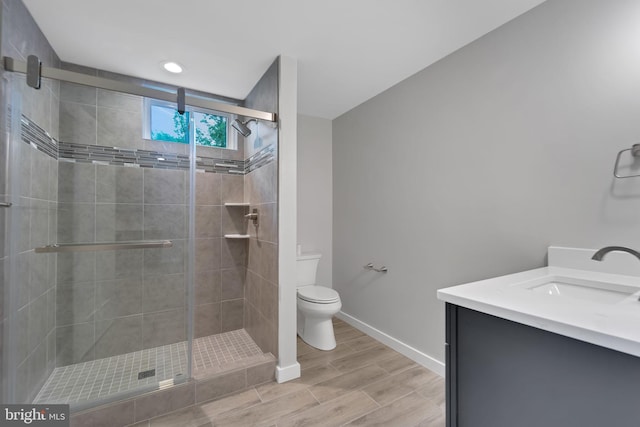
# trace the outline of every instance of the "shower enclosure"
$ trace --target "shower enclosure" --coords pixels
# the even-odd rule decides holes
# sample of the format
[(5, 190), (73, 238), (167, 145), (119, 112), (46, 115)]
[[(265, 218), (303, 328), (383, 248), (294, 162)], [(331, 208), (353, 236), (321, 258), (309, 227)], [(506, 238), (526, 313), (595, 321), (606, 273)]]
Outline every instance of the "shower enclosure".
[[(6, 72), (2, 83), (7, 102), (3, 111), (7, 138), (5, 150), (7, 181), (2, 211), (6, 225), (3, 240), (4, 264), (2, 377), (2, 403), (70, 403), (72, 412), (216, 374), (277, 356), (277, 203), (276, 179), (277, 133), (274, 114), (247, 108), (201, 93), (197, 97), (141, 86), (138, 80), (67, 64), (66, 71), (48, 69), (51, 78), (44, 78), (36, 91), (22, 73)], [(243, 138), (230, 125), (239, 115), (251, 132)], [(168, 117), (157, 119), (158, 131), (153, 129), (153, 105)], [(21, 70), (18, 62), (7, 68)]]

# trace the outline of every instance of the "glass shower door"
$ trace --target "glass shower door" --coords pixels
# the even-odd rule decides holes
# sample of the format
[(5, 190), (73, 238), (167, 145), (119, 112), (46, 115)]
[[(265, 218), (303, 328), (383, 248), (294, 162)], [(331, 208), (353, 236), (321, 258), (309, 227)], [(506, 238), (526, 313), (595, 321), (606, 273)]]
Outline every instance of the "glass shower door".
[(12, 205), (4, 209), (5, 219), (4, 271), (3, 292), (4, 301), (3, 320), (3, 347), (2, 351), (3, 371), (3, 403), (24, 403), (33, 401), (55, 366), (55, 303), (56, 299), (55, 272), (55, 255), (43, 255), (35, 254), (34, 248), (55, 241), (55, 226), (54, 222), (57, 196), (57, 148), (49, 132), (32, 123), (45, 123), (49, 127), (51, 116), (50, 102), (51, 93), (56, 87), (53, 81), (43, 80), (43, 92), (37, 95), (30, 93), (24, 77), (5, 73), (2, 80), (4, 97), (3, 114), (4, 136), (6, 168), (3, 172), (7, 178), (5, 200)]
[(183, 381), (188, 377), (189, 350), (187, 343), (188, 316), (187, 291), (188, 278), (189, 180), (188, 168), (169, 167), (160, 160), (170, 156), (149, 146), (149, 141), (143, 139), (141, 124), (143, 101), (141, 97), (62, 82), (60, 90), (60, 134), (58, 167), (57, 254), (56, 370), (37, 398), (45, 402), (57, 401), (56, 390), (60, 382), (77, 384), (67, 393), (69, 402), (77, 402), (76, 407), (115, 396), (122, 397), (157, 388), (158, 383)]
[[(58, 239), (57, 253), (56, 370), (52, 378), (78, 383), (69, 393), (69, 400), (92, 401), (115, 394), (135, 392), (141, 387), (155, 387), (159, 381), (186, 378), (187, 371), (186, 322), (186, 206), (184, 201), (185, 173), (114, 165), (64, 161), (59, 164)], [(53, 380), (42, 391), (39, 399), (49, 403), (56, 398), (57, 381)], [(176, 187), (176, 192), (167, 192), (170, 186)]]
[[(11, 76), (11, 139), (10, 143), (12, 205), (9, 232), (10, 256), (6, 257), (5, 314), (3, 366), (6, 402), (67, 403), (78, 410), (188, 379), (190, 358), (188, 301), (189, 193), (190, 186), (188, 145), (182, 145), (183, 153), (165, 153), (142, 138), (142, 97), (54, 81), (44, 81), (40, 91), (27, 87), (23, 76)], [(181, 156), (179, 163), (163, 164), (164, 158)]]

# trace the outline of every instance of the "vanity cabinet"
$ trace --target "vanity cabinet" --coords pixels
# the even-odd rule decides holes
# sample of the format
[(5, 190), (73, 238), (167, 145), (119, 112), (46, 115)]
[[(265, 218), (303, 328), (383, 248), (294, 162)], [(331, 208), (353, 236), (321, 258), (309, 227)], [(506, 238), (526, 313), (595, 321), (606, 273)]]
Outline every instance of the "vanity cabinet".
[(640, 358), (631, 355), (455, 305), (446, 303), (446, 373), (447, 427), (640, 427)]

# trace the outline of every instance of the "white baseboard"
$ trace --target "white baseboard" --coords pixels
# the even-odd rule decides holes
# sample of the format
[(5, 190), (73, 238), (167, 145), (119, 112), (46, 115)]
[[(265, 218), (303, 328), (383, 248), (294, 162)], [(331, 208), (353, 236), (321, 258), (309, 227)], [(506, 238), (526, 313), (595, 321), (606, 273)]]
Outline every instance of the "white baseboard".
[(338, 318), (386, 345), (402, 354), (419, 364), (443, 377), (445, 376), (445, 364), (442, 362), (410, 346), (371, 326), (359, 320), (352, 316), (341, 311), (335, 316)]
[(276, 379), (279, 384), (285, 382), (301, 377), (301, 369), (300, 365), (297, 361), (296, 363), (283, 367), (278, 365), (276, 368)]

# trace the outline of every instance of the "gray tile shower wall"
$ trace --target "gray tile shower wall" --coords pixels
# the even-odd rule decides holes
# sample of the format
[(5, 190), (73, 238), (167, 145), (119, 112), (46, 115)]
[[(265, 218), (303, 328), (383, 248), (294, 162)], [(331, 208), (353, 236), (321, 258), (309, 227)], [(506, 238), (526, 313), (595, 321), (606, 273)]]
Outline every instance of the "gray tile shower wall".
[(277, 216), (277, 187), (276, 183), (277, 163), (273, 162), (268, 165), (252, 172), (245, 176), (245, 193), (251, 209), (257, 209), (259, 217), (258, 226), (249, 225), (249, 238), (246, 290), (245, 328), (260, 347), (265, 351), (277, 355), (278, 307), (278, 261)]
[[(33, 247), (55, 242), (56, 231), (57, 182), (51, 178), (57, 176), (56, 145), (49, 145), (49, 150), (40, 150), (31, 145), (19, 143), (14, 147), (16, 156), (10, 164), (15, 169), (9, 171), (16, 179), (9, 183), (12, 189), (5, 194), (6, 182), (0, 182), (0, 195), (13, 203), (10, 212), (4, 209), (0, 216), (0, 229), (6, 230), (9, 225), (5, 223), (10, 213), (19, 225), (12, 235), (17, 239), (16, 246), (10, 248), (4, 246), (5, 234), (0, 235), (2, 251), (0, 257), (2, 268), (0, 292), (4, 297), (6, 287), (11, 286), (17, 304), (11, 306), (9, 312), (2, 312), (2, 324), (7, 325), (7, 318), (12, 317), (16, 339), (13, 346), (2, 345), (1, 357), (6, 358), (5, 351), (17, 351), (17, 366), (12, 367), (18, 385), (14, 399), (19, 402), (30, 402), (55, 366), (55, 334), (56, 254), (34, 254)], [(10, 128), (8, 117), (13, 95), (22, 102), (13, 105), (12, 117), (18, 121), (22, 113), (54, 138), (58, 138), (59, 95), (59, 82), (43, 79), (41, 90), (35, 90), (27, 87), (23, 75), (11, 75), (10, 80), (0, 93), (3, 117), (0, 121), (0, 153), (3, 165), (10, 152), (7, 139), (7, 131), (19, 135), (20, 125)], [(0, 55), (23, 60), (30, 54), (37, 55), (45, 66), (60, 66), (60, 61), (22, 2), (18, 0), (2, 0)], [(3, 381), (12, 373), (3, 372)], [(8, 269), (8, 265), (15, 265), (16, 269)], [(3, 331), (3, 337), (8, 337), (7, 331)], [(14, 273), (9, 277), (9, 270)]]
[[(188, 145), (142, 139), (143, 98), (137, 96), (83, 86), (70, 83), (62, 83), (60, 90), (60, 123), (66, 129), (59, 135), (62, 142), (153, 151), (165, 153), (188, 154)], [(171, 91), (175, 91), (177, 87), (162, 83), (91, 68), (75, 64), (63, 62), (61, 68), (71, 71)], [(220, 159), (225, 159), (242, 161), (245, 157), (242, 144), (238, 144), (237, 150), (218, 149), (207, 147), (197, 147), (197, 155)], [(187, 93), (210, 99), (213, 95), (189, 89)], [(239, 100), (217, 96), (216, 100), (240, 104)]]
[[(138, 126), (120, 125), (124, 121), (141, 122), (143, 100), (134, 96), (113, 94), (107, 91), (63, 83), (61, 90), (61, 110), (71, 112), (61, 115), (61, 157), (72, 158), (77, 162), (73, 166), (63, 163), (61, 167), (61, 187), (64, 175), (78, 178), (70, 196), (61, 191), (61, 208), (70, 210), (59, 223), (61, 239), (74, 240), (94, 237), (96, 241), (135, 240), (141, 229), (144, 239), (186, 238), (187, 222), (187, 200), (181, 198), (188, 185), (186, 181), (178, 185), (174, 179), (166, 179), (188, 169), (187, 147), (180, 144), (149, 141), (141, 138), (142, 131)], [(265, 126), (260, 140), (252, 146), (250, 157), (245, 158), (245, 144), (239, 143), (237, 151), (197, 147), (197, 169), (196, 180), (196, 277), (195, 338), (243, 328), (247, 317), (245, 291), (249, 245), (246, 240), (224, 239), (225, 234), (248, 234), (245, 208), (223, 206), (227, 202), (245, 201), (245, 174), (275, 165), (275, 128)], [(162, 287), (161, 297), (135, 311), (140, 304), (130, 303), (126, 316), (142, 315), (143, 345), (164, 344), (162, 337), (155, 339), (147, 338), (146, 320), (178, 319), (178, 310), (184, 310), (184, 264), (177, 258), (156, 260), (157, 255), (168, 252), (145, 251), (143, 265), (142, 300), (147, 301), (151, 286)], [(96, 356), (92, 346), (85, 343), (80, 351), (66, 352), (73, 362)], [(144, 172), (129, 168), (120, 173), (121, 168), (81, 163), (95, 160), (115, 165), (121, 162), (145, 166)], [(116, 280), (131, 280), (141, 277), (136, 273), (134, 278), (126, 277), (126, 271), (136, 272), (135, 259), (130, 257), (126, 262), (134, 265), (127, 267), (118, 264)], [(142, 191), (124, 175), (144, 174), (145, 188), (157, 177), (156, 191), (147, 187)], [(265, 214), (272, 219), (265, 222), (264, 230), (267, 234), (274, 235), (275, 207), (265, 205)], [(64, 68), (100, 76), (105, 72), (63, 63)], [(105, 276), (93, 277), (81, 267), (77, 273), (80, 280), (115, 280)], [(67, 340), (69, 325), (61, 326), (60, 346)], [(138, 79), (109, 73), (104, 76), (139, 83)], [(88, 340), (88, 326), (78, 323), (79, 334)], [(178, 327), (161, 330), (174, 338), (179, 336)], [(92, 181), (95, 185), (97, 206), (91, 207)], [(130, 322), (126, 324), (135, 337), (139, 323)], [(101, 300), (96, 287), (96, 311), (100, 304), (114, 305)], [(216, 166), (220, 162), (236, 164), (236, 169)], [(271, 289), (264, 292), (265, 297), (276, 295), (272, 280)], [(265, 345), (266, 339), (262, 339), (264, 351), (273, 351), (274, 345)], [(145, 167), (167, 167), (172, 171), (149, 170)], [(278, 309), (262, 309), (260, 313), (274, 314)], [(64, 260), (66, 267), (76, 265), (74, 260)], [(165, 161), (157, 162), (158, 154), (163, 154)], [(67, 275), (68, 269), (60, 268), (59, 274)], [(94, 166), (97, 174), (93, 179), (90, 171)], [(119, 128), (118, 134), (109, 132), (110, 128)], [(269, 334), (274, 335), (275, 326), (270, 325)], [(96, 268), (105, 261), (96, 259)], [(112, 185), (108, 178), (120, 180)], [(271, 250), (264, 260), (273, 258)], [(75, 339), (74, 345), (82, 343), (82, 339)], [(105, 224), (109, 218), (116, 218), (113, 222)]]
[(245, 278), (246, 274), (246, 246), (243, 240), (224, 239), (224, 235), (242, 233), (246, 222), (243, 217), (244, 208), (224, 206), (224, 203), (235, 203), (243, 201), (243, 176), (205, 173), (196, 173), (196, 182), (195, 230), (196, 236), (196, 276), (195, 285), (196, 291), (194, 329), (196, 338), (243, 328)]
[[(141, 124), (142, 98), (63, 83), (61, 89), (61, 108), (74, 113), (60, 117), (61, 139), (60, 143), (58, 240), (62, 243), (170, 239), (174, 244), (173, 248), (59, 255), (58, 272), (58, 366), (169, 344), (186, 339), (186, 292), (188, 213), (188, 154), (186, 145), (144, 140), (140, 126), (125, 124), (134, 121)], [(243, 201), (244, 150), (242, 146), (237, 151), (198, 147), (195, 218), (196, 246), (195, 259), (196, 277), (195, 338), (244, 328), (244, 287), (247, 252), (245, 242), (224, 239), (223, 234), (242, 232), (246, 227), (242, 209), (227, 209), (223, 203)], [(251, 167), (260, 167), (273, 159), (267, 149), (252, 162)], [(64, 68), (100, 75), (99, 71), (66, 64)], [(73, 308), (64, 302), (70, 294), (74, 296)], [(218, 167), (219, 162), (234, 164), (236, 168)], [(239, 173), (232, 175), (229, 170), (237, 169)], [(127, 76), (108, 75), (121, 79)]]
[(179, 342), (186, 339), (186, 259), (188, 179), (186, 171), (145, 168), (129, 168), (98, 164), (60, 162), (58, 188), (59, 188), (58, 243), (99, 242), (168, 239), (175, 243), (172, 248), (125, 250), (88, 253), (66, 253), (58, 255), (57, 328), (57, 367)]
[[(245, 328), (257, 344), (266, 352), (270, 352), (278, 357), (278, 262), (277, 205), (277, 162), (272, 160), (277, 159), (278, 136), (277, 127), (261, 122), (252, 127), (253, 133), (245, 139), (246, 173), (244, 180), (244, 191), (245, 201), (250, 203), (250, 209), (258, 209), (258, 227), (249, 222), (248, 229), (250, 237), (248, 245), (246, 287)], [(245, 106), (266, 111), (277, 112), (278, 100), (278, 60), (276, 60), (245, 99)], [(252, 164), (261, 167), (252, 168)]]
[[(14, 203), (14, 217), (19, 219), (17, 251), (9, 253), (4, 247), (4, 235), (0, 249), (0, 275), (4, 287), (5, 265), (16, 265), (14, 280), (21, 284), (14, 315), (19, 360), (17, 401), (30, 401), (54, 367), (174, 342), (185, 340), (185, 291), (187, 211), (187, 174), (178, 167), (160, 168), (144, 164), (144, 156), (161, 153), (176, 159), (188, 152), (184, 145), (142, 139), (142, 100), (138, 97), (70, 84), (44, 80), (39, 92), (25, 87), (24, 78), (15, 75), (15, 86), (21, 90), (22, 108), (26, 121), (44, 130), (53, 140), (19, 145), (19, 192), (8, 195)], [(225, 239), (224, 233), (248, 233), (244, 208), (225, 208), (224, 202), (245, 201), (246, 173), (254, 173), (270, 165), (274, 171), (276, 145), (270, 146), (275, 129), (267, 128), (245, 157), (245, 144), (240, 143), (236, 151), (198, 147), (199, 169), (218, 173), (215, 163), (221, 160), (242, 165), (243, 174), (198, 173), (196, 203), (196, 337), (242, 328), (248, 318), (254, 323), (277, 312), (277, 286), (258, 294), (256, 315), (247, 313), (245, 293), (251, 242)], [(150, 83), (138, 79), (60, 62), (20, 0), (2, 0), (2, 54), (25, 61), (28, 54), (36, 54), (46, 65), (134, 83)], [(33, 247), (62, 242), (89, 242), (134, 240), (166, 237), (174, 241), (174, 248), (92, 253), (34, 254)], [(95, 161), (109, 161), (111, 153), (95, 157), (100, 147), (120, 147), (122, 152), (135, 152), (140, 165), (157, 168), (127, 168), (100, 163), (58, 162), (59, 147), (92, 150)], [(273, 325), (260, 329), (262, 350), (276, 353), (277, 329)], [(277, 267), (272, 261), (278, 247), (271, 241), (271, 249), (264, 257), (265, 268), (256, 272), (271, 278)], [(6, 120), (0, 121), (0, 155), (6, 155)], [(7, 90), (2, 91), (3, 112), (8, 108)], [(42, 135), (31, 132), (30, 141), (41, 139)], [(60, 157), (73, 157), (78, 151), (71, 150)], [(1, 325), (11, 313), (0, 313)], [(3, 231), (6, 212), (0, 212)], [(259, 302), (275, 298), (274, 305)], [(273, 208), (264, 215), (275, 215), (275, 201)]]

